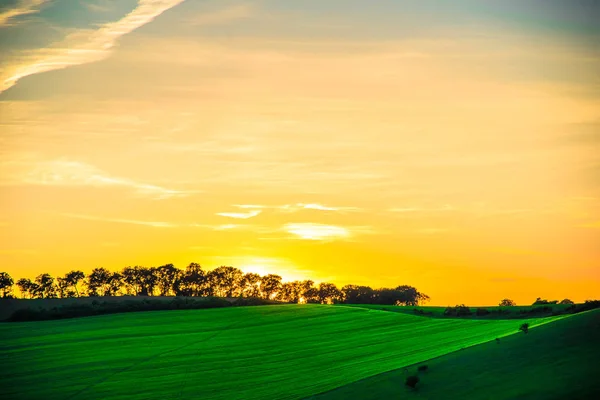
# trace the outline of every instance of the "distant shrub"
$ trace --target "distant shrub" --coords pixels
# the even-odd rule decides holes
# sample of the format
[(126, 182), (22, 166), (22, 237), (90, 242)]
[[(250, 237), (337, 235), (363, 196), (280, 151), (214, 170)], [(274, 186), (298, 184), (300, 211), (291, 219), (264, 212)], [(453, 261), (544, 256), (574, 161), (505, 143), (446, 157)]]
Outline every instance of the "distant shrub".
[(509, 299), (503, 299), (499, 304), (499, 306), (504, 307), (511, 306), (515, 306), (516, 304), (513, 300)]
[(406, 377), (405, 384), (408, 386), (414, 389), (420, 380), (421, 379), (417, 376), (413, 375)]
[(463, 304), (452, 307), (447, 307), (444, 312), (444, 315), (449, 316), (464, 316), (471, 315), (471, 312), (469, 307)]
[(569, 299), (564, 299), (558, 304), (565, 304), (572, 305), (575, 303)]
[(553, 304), (557, 304), (558, 302), (558, 300), (554, 300), (550, 301), (543, 299), (542, 299), (538, 297), (534, 303), (531, 305), (540, 305)]
[(476, 313), (477, 316), (485, 316), (490, 314), (490, 311), (484, 308), (477, 308)]
[(500, 339), (498, 338), (495, 339), (495, 340), (498, 345), (500, 343)]
[(418, 367), (418, 371), (421, 372), (427, 371), (428, 369), (428, 365), (422, 365)]
[(529, 329), (529, 324), (527, 323), (523, 323), (519, 328), (519, 330), (525, 332), (523, 333), (527, 334)]
[(572, 313), (577, 313), (590, 310), (597, 308), (600, 308), (600, 300), (586, 300), (585, 303), (581, 304), (573, 304), (568, 307), (567, 307), (565, 311)]

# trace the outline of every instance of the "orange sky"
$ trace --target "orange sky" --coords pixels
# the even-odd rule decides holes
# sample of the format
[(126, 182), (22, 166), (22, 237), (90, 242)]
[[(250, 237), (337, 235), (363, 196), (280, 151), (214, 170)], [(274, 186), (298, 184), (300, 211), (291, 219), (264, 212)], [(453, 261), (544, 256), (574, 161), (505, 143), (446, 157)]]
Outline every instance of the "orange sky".
[(600, 294), (600, 56), (597, 45), (600, 33), (589, 17), (599, 7), (563, 10), (554, 2), (483, 4), (465, 0), (448, 9), (432, 8), (433, 2), (281, 1), (82, 1), (76, 6), (66, 1), (22, 0), (0, 9), (0, 230), (0, 268), (18, 278), (49, 272), (56, 275), (72, 270), (172, 263), (181, 268), (194, 261), (209, 269), (225, 264), (260, 273), (279, 273), (285, 278), (385, 286), (412, 285), (431, 296), (433, 305), (457, 304), (488, 305), (507, 297), (528, 305), (538, 297), (584, 301)]

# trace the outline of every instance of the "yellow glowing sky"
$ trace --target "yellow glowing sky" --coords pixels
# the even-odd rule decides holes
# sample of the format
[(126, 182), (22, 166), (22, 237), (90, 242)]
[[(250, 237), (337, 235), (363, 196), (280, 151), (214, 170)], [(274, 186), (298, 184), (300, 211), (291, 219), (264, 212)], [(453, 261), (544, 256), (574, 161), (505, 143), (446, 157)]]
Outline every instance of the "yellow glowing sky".
[(208, 269), (227, 264), (252, 272), (281, 274), (285, 278), (385, 286), (412, 285), (431, 296), (433, 304), (495, 304), (505, 296), (527, 305), (538, 297), (582, 301), (600, 294), (600, 72), (599, 30), (592, 22), (598, 3), (566, 10), (555, 1), (482, 3), (466, 0), (443, 6), (436, 2), (334, 0), (286, 1), (101, 0), (71, 1), (19, 0), (0, 9), (0, 269), (18, 278), (101, 266), (116, 270), (126, 266), (199, 263)]

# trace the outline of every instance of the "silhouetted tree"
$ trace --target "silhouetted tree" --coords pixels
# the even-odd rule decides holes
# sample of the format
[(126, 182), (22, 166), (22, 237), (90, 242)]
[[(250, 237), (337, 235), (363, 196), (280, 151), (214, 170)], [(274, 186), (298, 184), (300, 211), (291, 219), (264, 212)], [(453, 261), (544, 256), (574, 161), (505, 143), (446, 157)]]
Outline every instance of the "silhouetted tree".
[(119, 295), (121, 290), (123, 286), (122, 276), (119, 272), (114, 272), (110, 274), (107, 284), (104, 289), (104, 296), (115, 296)]
[(564, 299), (558, 304), (565, 304), (572, 305), (575, 303), (569, 299)]
[(13, 279), (8, 273), (4, 272), (0, 272), (0, 291), (2, 291), (2, 297), (4, 298), (11, 297), (12, 288), (14, 284), (14, 280)]
[(343, 294), (340, 289), (338, 289), (336, 285), (332, 283), (323, 282), (319, 284), (318, 290), (316, 291), (318, 300), (321, 304), (331, 304), (338, 303), (343, 299)]
[(282, 282), (282, 277), (278, 275), (274, 274), (269, 274), (261, 278), (261, 286), (260, 286), (263, 298), (267, 299), (271, 299), (281, 290)]
[(317, 287), (312, 286), (307, 290), (305, 291), (303, 296), (302, 296), (305, 303), (316, 304), (321, 304), (321, 300), (319, 296), (319, 288)]
[(471, 311), (469, 307), (464, 304), (459, 304), (461, 305), (457, 305), (454, 307), (447, 307), (444, 312), (444, 315), (449, 316), (464, 316), (471, 315)]
[(504, 307), (511, 306), (515, 306), (516, 304), (513, 300), (509, 299), (503, 299), (499, 304), (499, 306)]
[(67, 290), (71, 289), (75, 291), (76, 296), (79, 297), (80, 295), (78, 287), (79, 282), (83, 281), (85, 279), (85, 275), (82, 271), (76, 270), (72, 270), (65, 275), (64, 279), (67, 285), (68, 285), (68, 289)]
[(294, 282), (285, 282), (281, 284), (280, 290), (277, 293), (277, 300), (287, 302), (297, 302), (300, 296), (297, 292), (298, 285)]
[(542, 305), (557, 304), (558, 302), (557, 300), (547, 301), (549, 300), (542, 299), (538, 297), (534, 303), (531, 305)]
[(110, 292), (111, 288), (111, 272), (104, 268), (94, 268), (88, 276), (87, 279), (88, 296), (93, 297), (111, 295), (106, 292)]
[(406, 285), (402, 285), (395, 288), (396, 294), (396, 305), (415, 306), (420, 304), (429, 300), (429, 296), (419, 292), (416, 288)]
[(220, 297), (236, 297), (240, 294), (243, 275), (244, 275), (242, 271), (236, 268), (228, 266), (222, 266), (207, 272), (207, 280), (210, 286), (213, 290), (213, 295)]
[(313, 299), (313, 288), (314, 282), (311, 280), (300, 281), (286, 282), (282, 284), (276, 298), (281, 301), (292, 303), (298, 303), (302, 301), (307, 301)]
[(56, 287), (54, 283), (54, 278), (50, 274), (46, 273), (37, 276), (35, 280), (35, 285), (33, 289), (34, 291), (35, 297), (42, 298), (56, 298), (57, 294)]
[(161, 296), (168, 296), (172, 294), (175, 281), (177, 280), (180, 271), (172, 264), (167, 264), (157, 268), (156, 275), (157, 273), (158, 286)]
[(31, 299), (35, 297), (35, 293), (37, 292), (37, 284), (29, 279), (27, 278), (22, 278), (18, 280), (16, 284), (21, 292), (23, 298), (29, 298)]
[(60, 298), (64, 298), (73, 297), (75, 296), (75, 292), (71, 290), (69, 290), (69, 285), (67, 279), (59, 276), (56, 280), (56, 284), (58, 296)]
[(399, 304), (399, 303), (402, 298), (402, 294), (398, 291), (394, 289), (390, 288), (382, 288), (375, 290), (375, 299), (374, 303), (378, 304), (387, 305), (395, 305)]
[(158, 279), (157, 268), (153, 267), (139, 267), (139, 275), (141, 283), (141, 291), (138, 295), (147, 296), (154, 296), (156, 288), (158, 283)]
[(241, 283), (241, 295), (245, 297), (260, 297), (261, 293), (261, 275), (254, 273), (246, 273), (243, 277)]
[(372, 304), (375, 296), (375, 292), (370, 286), (345, 285), (341, 290), (343, 294), (343, 302), (350, 304)]
[(185, 271), (174, 283), (175, 294), (181, 296), (199, 296), (206, 295), (210, 292), (207, 290), (206, 273), (198, 263), (192, 263), (187, 266)]
[(144, 284), (143, 280), (141, 267), (136, 266), (134, 267), (126, 267), (121, 271), (122, 281), (124, 284), (126, 293), (129, 295), (138, 296), (142, 292), (143, 284)]
[[(191, 263), (183, 271), (170, 264), (163, 265), (157, 268), (150, 268), (138, 266), (125, 268), (120, 272), (111, 272), (105, 268), (94, 268), (87, 277), (82, 271), (72, 271), (55, 280), (50, 274), (41, 274), (33, 282), (28, 279), (20, 279), (17, 283), (23, 297), (36, 298), (69, 297), (80, 296), (79, 283), (84, 282), (87, 295), (92, 296), (142, 295), (151, 296), (158, 294), (164, 296), (174, 295), (179, 296), (260, 297), (294, 303), (300, 302), (334, 304), (343, 302), (348, 303), (403, 305), (416, 305), (430, 298), (412, 286), (402, 285), (395, 288), (383, 288), (375, 290), (367, 286), (347, 285), (340, 289), (333, 283), (324, 282), (315, 287), (313, 280), (294, 281), (282, 283), (282, 277), (273, 273), (264, 276), (254, 273), (244, 273), (239, 269), (228, 266), (222, 266), (206, 273), (198, 263)], [(1, 281), (6, 277), (0, 273), (0, 292), (7, 296), (11, 293), (3, 288)]]
[(528, 333), (529, 325), (528, 323), (523, 323), (519, 328), (519, 330), (524, 332), (526, 334)]

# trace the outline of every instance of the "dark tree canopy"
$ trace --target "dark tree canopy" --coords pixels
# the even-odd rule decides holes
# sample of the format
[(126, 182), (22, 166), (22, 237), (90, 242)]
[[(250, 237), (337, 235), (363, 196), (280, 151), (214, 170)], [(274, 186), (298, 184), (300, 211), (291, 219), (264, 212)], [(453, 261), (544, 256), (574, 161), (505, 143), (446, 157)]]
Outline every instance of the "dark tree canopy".
[[(158, 267), (128, 266), (117, 272), (112, 272), (105, 268), (94, 268), (87, 276), (81, 271), (73, 270), (61, 277), (55, 278), (48, 274), (41, 274), (33, 281), (23, 278), (16, 283), (23, 298), (78, 297), (83, 294), (92, 297), (125, 295), (134, 296), (172, 296), (203, 297), (210, 296), (231, 298), (235, 297), (258, 298), (293, 303), (335, 304), (339, 303), (360, 304), (381, 304), (414, 306), (429, 300), (429, 297), (412, 286), (402, 285), (392, 288), (374, 289), (368, 286), (348, 285), (341, 288), (330, 282), (322, 282), (317, 285), (311, 280), (283, 282), (281, 276), (274, 274), (261, 275), (254, 273), (245, 273), (239, 269), (229, 266), (222, 266), (206, 272), (198, 263), (191, 263), (183, 271), (172, 264), (166, 264)], [(10, 292), (1, 285), (4, 278), (7, 286), (9, 279), (0, 274), (0, 290), (6, 290), (6, 296)]]
[(503, 307), (508, 306), (515, 306), (516, 304), (513, 300), (509, 299), (503, 299), (499, 304), (499, 306)]
[(14, 280), (13, 279), (8, 273), (4, 272), (0, 272), (0, 291), (2, 291), (2, 296), (3, 298), (7, 298), (11, 296), (12, 288), (14, 284)]

